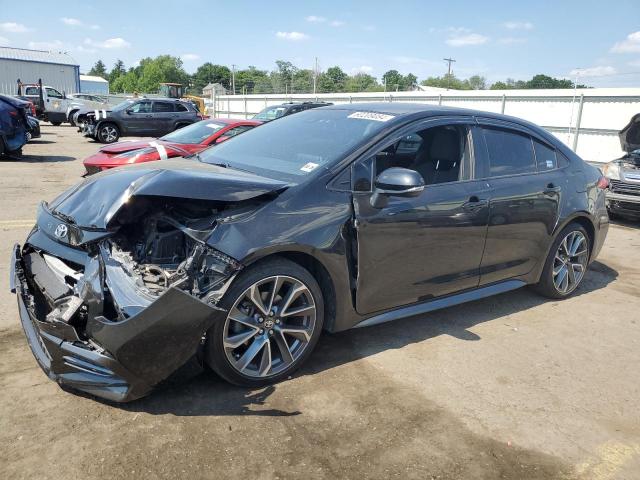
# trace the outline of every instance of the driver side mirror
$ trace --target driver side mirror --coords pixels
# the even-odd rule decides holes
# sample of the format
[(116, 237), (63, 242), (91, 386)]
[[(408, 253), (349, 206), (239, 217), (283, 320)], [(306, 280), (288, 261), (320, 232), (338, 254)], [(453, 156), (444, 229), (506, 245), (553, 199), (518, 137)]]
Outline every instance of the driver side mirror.
[(126, 114), (131, 115), (133, 113), (131, 109), (127, 109), (125, 110)]
[(419, 196), (425, 188), (425, 183), (423, 178), (417, 171), (409, 169), (397, 167), (392, 167), (385, 170), (377, 176), (371, 201), (372, 208), (382, 208), (386, 206), (390, 196), (409, 198)]
[(62, 95), (63, 99), (67, 99), (66, 92), (64, 91), (63, 90)]

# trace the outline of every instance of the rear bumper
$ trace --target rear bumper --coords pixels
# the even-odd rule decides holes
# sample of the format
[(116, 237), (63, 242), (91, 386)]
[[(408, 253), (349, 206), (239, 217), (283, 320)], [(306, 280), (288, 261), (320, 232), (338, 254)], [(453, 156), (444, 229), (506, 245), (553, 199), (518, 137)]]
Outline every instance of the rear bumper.
[(19, 314), (26, 339), (37, 362), (49, 378), (60, 384), (115, 402), (125, 402), (137, 399), (147, 394), (159, 383), (184, 364), (195, 355), (207, 330), (218, 320), (224, 318), (223, 311), (209, 305), (176, 288), (171, 288), (141, 312), (122, 321), (112, 322), (101, 316), (89, 317), (83, 332), (79, 332), (74, 326), (61, 320), (38, 319), (33, 296), (26, 278), (24, 263), (19, 245), (15, 245), (12, 254), (10, 270), (10, 288), (17, 296)]

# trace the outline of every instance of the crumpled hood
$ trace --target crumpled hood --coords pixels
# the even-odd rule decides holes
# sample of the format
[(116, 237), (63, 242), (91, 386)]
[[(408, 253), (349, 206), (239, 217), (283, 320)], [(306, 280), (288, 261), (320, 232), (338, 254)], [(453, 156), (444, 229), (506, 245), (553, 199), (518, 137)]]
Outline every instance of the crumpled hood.
[(237, 203), (286, 188), (286, 183), (240, 171), (186, 159), (176, 159), (159, 162), (150, 162), (106, 171), (88, 178), (60, 195), (49, 204), (50, 209), (64, 219), (71, 221), (80, 227), (94, 229), (106, 229), (116, 213), (132, 197), (138, 196), (179, 198)]
[(630, 121), (619, 133), (619, 137), (622, 150), (629, 153), (640, 148), (640, 113), (633, 116)]

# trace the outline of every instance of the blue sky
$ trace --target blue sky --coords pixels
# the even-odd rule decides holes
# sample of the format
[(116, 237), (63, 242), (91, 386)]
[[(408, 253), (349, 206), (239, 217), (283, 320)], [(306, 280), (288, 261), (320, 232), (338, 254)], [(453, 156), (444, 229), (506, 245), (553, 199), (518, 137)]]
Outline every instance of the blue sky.
[(444, 57), (455, 58), (454, 73), (463, 78), (477, 73), (492, 81), (508, 78), (526, 79), (537, 73), (569, 77), (576, 68), (582, 68), (582, 82), (595, 86), (640, 86), (640, 0), (622, 0), (593, 2), (556, 0), (520, 3), (516, 1), (352, 1), (327, 0), (261, 2), (245, 0), (171, 2), (172, 7), (157, 1), (74, 2), (62, 0), (29, 3), (28, 15), (16, 0), (0, 0), (0, 44), (28, 48), (68, 51), (86, 71), (99, 58), (110, 68), (118, 57), (129, 67), (144, 57), (168, 53), (183, 57), (185, 68), (191, 72), (204, 61), (244, 67), (251, 65), (272, 70), (276, 59), (290, 60), (300, 67), (311, 68), (316, 56), (322, 70), (337, 64), (350, 73), (363, 71), (379, 77), (388, 69), (411, 72), (422, 78), (447, 72)]

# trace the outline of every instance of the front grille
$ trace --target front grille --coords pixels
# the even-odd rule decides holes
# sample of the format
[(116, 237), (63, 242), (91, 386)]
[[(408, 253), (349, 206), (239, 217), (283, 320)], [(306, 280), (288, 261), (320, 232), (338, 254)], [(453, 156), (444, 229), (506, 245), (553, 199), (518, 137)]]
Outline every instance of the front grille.
[(640, 195), (640, 183), (633, 183), (625, 182), (618, 180), (610, 180), (610, 190), (615, 193), (630, 195)]

